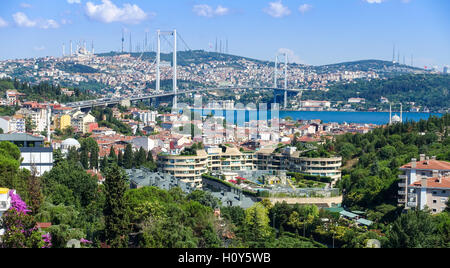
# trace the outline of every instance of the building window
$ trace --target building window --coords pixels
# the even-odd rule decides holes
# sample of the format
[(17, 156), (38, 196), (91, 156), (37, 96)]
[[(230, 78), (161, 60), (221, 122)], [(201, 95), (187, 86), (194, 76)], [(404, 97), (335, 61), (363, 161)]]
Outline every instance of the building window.
[(437, 200), (433, 200), (433, 204), (436, 204), (437, 202)]

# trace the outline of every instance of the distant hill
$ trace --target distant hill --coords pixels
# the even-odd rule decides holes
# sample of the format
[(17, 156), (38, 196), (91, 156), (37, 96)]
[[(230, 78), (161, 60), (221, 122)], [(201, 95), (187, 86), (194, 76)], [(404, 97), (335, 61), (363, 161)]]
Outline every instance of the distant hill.
[[(177, 54), (178, 57), (177, 62), (180, 66), (188, 66), (192, 64), (199, 64), (208, 62), (213, 61), (223, 61), (233, 63), (244, 59), (250, 61), (260, 64), (269, 64), (270, 62), (239, 56), (228, 54), (212, 52), (209, 52), (201, 50), (192, 50), (190, 51), (179, 51)], [(156, 56), (156, 52), (146, 52), (142, 53), (123, 53), (124, 54), (130, 54), (132, 57), (145, 59), (148, 60), (155, 60)], [(173, 57), (172, 53), (161, 53), (161, 61), (171, 62), (172, 64)], [(113, 56), (122, 55), (122, 53), (111, 52), (107, 53), (98, 54), (97, 56)]]
[[(321, 74), (330, 72), (347, 71), (362, 71), (366, 72), (371, 71), (381, 74), (427, 73), (428, 71), (419, 68), (381, 60), (370, 59), (368, 60), (364, 60), (319, 66), (311, 66), (292, 63), (290, 65)], [(190, 51), (178, 51), (178, 64), (181, 66), (188, 66), (192, 64), (199, 64), (214, 61), (223, 61), (228, 63), (230, 67), (239, 68), (243, 66), (238, 63), (243, 60), (250, 61), (262, 66), (273, 65), (275, 62), (261, 60), (240, 56), (214, 52), (209, 52), (202, 50), (194, 50)], [(140, 58), (152, 61), (154, 61), (156, 57), (156, 52), (147, 52), (143, 53), (131, 53), (131, 57)], [(161, 53), (161, 60), (172, 63), (172, 53)], [(121, 53), (113, 52), (108, 53), (98, 54), (98, 56), (110, 56), (121, 55)]]
[(371, 60), (364, 60), (349, 62), (340, 63), (328, 65), (318, 66), (314, 68), (317, 73), (321, 73), (341, 71), (365, 71), (363, 72), (373, 71), (379, 73), (389, 73), (393, 72), (410, 73), (424, 73), (428, 72), (422, 69), (411, 66), (394, 63), (388, 61), (369, 59)]
[(71, 64), (63, 63), (59, 63), (55, 66), (60, 69), (66, 72), (71, 73), (85, 73), (83, 74), (90, 73), (98, 73), (99, 71), (99, 70), (92, 68), (92, 67), (80, 64)]
[[(303, 93), (303, 99), (309, 99), (339, 101), (347, 102), (349, 98), (359, 97), (366, 99), (367, 105), (371, 107), (381, 107), (380, 100), (382, 96), (387, 98), (394, 103), (401, 103), (405, 104), (409, 102), (414, 102), (417, 106), (426, 107), (433, 111), (446, 110), (450, 109), (450, 75), (426, 74), (407, 74), (405, 75), (400, 75), (386, 79), (374, 79), (370, 81), (362, 80), (355, 81), (350, 83), (346, 82), (337, 83), (329, 87), (329, 91), (307, 91)], [(409, 107), (408, 104), (403, 107)]]

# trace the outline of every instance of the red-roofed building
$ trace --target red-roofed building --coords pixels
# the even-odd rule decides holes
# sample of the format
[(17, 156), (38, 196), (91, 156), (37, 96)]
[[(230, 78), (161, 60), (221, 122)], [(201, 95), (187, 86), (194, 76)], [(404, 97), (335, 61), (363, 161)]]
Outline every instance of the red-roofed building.
[(422, 181), (417, 181), (407, 187), (409, 188), (408, 198), (416, 198), (416, 207), (422, 209), (426, 208), (430, 209), (433, 214), (442, 212), (446, 209), (450, 194), (450, 177), (437, 177), (420, 180)]
[[(438, 187), (444, 188), (447, 186), (446, 181), (450, 175), (450, 162), (436, 160), (436, 157), (429, 158), (422, 154), (419, 160), (414, 159), (409, 163), (398, 168), (404, 173), (398, 176), (402, 180), (399, 184), (398, 201), (398, 205), (404, 205), (406, 209), (415, 208), (417, 207), (423, 210), (427, 205), (429, 208), (427, 201), (430, 187)], [(433, 209), (437, 211), (441, 211), (436, 205), (440, 204), (440, 198), (434, 199), (437, 203), (430, 203), (435, 205)], [(436, 183), (437, 178), (443, 178), (440, 184)], [(446, 189), (442, 194), (445, 195), (450, 189)]]

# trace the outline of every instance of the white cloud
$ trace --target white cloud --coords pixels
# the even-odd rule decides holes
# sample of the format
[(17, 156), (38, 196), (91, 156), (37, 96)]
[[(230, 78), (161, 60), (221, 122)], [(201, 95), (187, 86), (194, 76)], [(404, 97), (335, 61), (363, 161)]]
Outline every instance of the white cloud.
[(4, 19), (0, 17), (0, 28), (5, 27), (9, 26), (8, 25), (8, 24)]
[(45, 50), (45, 46), (36, 46), (32, 48), (36, 51), (41, 51)]
[(304, 4), (299, 7), (299, 11), (303, 14), (308, 11), (312, 9), (312, 5), (308, 4)]
[(59, 24), (54, 20), (52, 19), (48, 19), (50, 20), (46, 20), (41, 23), (39, 27), (43, 29), (47, 29), (52, 28), (52, 29), (59, 28)]
[(81, 0), (68, 0), (66, 1), (70, 4), (80, 4), (81, 2)]
[(367, 3), (374, 4), (374, 3), (379, 4), (387, 0), (365, 0)]
[(281, 1), (274, 2), (270, 2), (269, 5), (269, 7), (264, 9), (264, 12), (271, 16), (275, 18), (281, 18), (287, 16), (291, 14), (291, 12), (288, 7), (284, 6)]
[(13, 13), (13, 18), (18, 27), (35, 27), (37, 24), (37, 22), (29, 19), (26, 14), (25, 14), (22, 12), (18, 12), (14, 14)]
[(72, 21), (68, 19), (61, 19), (61, 24), (65, 25), (68, 24), (72, 24)]
[(223, 16), (228, 14), (229, 12), (229, 8), (224, 7), (220, 5), (215, 9), (214, 8), (210, 6), (205, 4), (200, 4), (202, 5), (196, 5), (193, 7), (193, 11), (196, 15), (205, 17), (209, 17), (209, 18), (217, 16)]
[(121, 22), (129, 24), (137, 24), (148, 18), (148, 15), (138, 6), (134, 4), (133, 5), (128, 3), (123, 4), (121, 9), (109, 0), (102, 0), (102, 4), (96, 5), (90, 1), (86, 5), (86, 14), (90, 19), (102, 22), (104, 23)]
[(37, 27), (43, 29), (52, 29), (59, 28), (59, 25), (55, 20), (51, 19), (43, 19), (33, 20), (29, 19), (27, 15), (22, 12), (18, 12), (12, 15), (15, 22), (17, 26), (22, 27), (26, 27), (30, 28), (33, 27)]
[[(280, 48), (278, 51), (278, 53), (282, 54), (286, 53), (288, 57), (288, 62), (293, 63), (301, 64), (305, 64), (303, 60), (297, 55), (295, 53), (293, 50), (286, 48)], [(284, 62), (284, 58), (279, 60), (282, 62)]]
[(23, 8), (30, 8), (33, 6), (30, 4), (26, 3), (22, 3), (19, 5)]

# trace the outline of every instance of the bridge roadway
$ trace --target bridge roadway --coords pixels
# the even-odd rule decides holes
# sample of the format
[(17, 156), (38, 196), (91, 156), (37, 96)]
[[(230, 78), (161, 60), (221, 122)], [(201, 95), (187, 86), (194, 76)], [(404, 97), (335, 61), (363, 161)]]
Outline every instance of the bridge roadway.
[[(151, 99), (155, 98), (159, 98), (173, 96), (176, 94), (173, 92), (163, 92), (165, 93), (153, 94), (142, 94), (137, 96), (131, 97), (109, 98), (104, 98), (100, 99), (69, 103), (65, 104), (67, 107), (74, 108), (84, 109), (94, 107), (99, 107), (112, 105), (119, 104), (123, 101), (128, 101), (132, 102)], [(274, 90), (285, 91), (285, 89), (271, 87), (243, 86), (241, 87), (231, 87), (211, 88), (207, 88), (191, 90), (177, 92), (177, 95), (185, 94), (194, 93), (205, 91), (211, 91), (224, 90), (231, 89), (229, 90), (242, 89), (251, 89)], [(288, 92), (295, 92), (299, 93), (305, 90), (301, 89), (287, 89)]]

